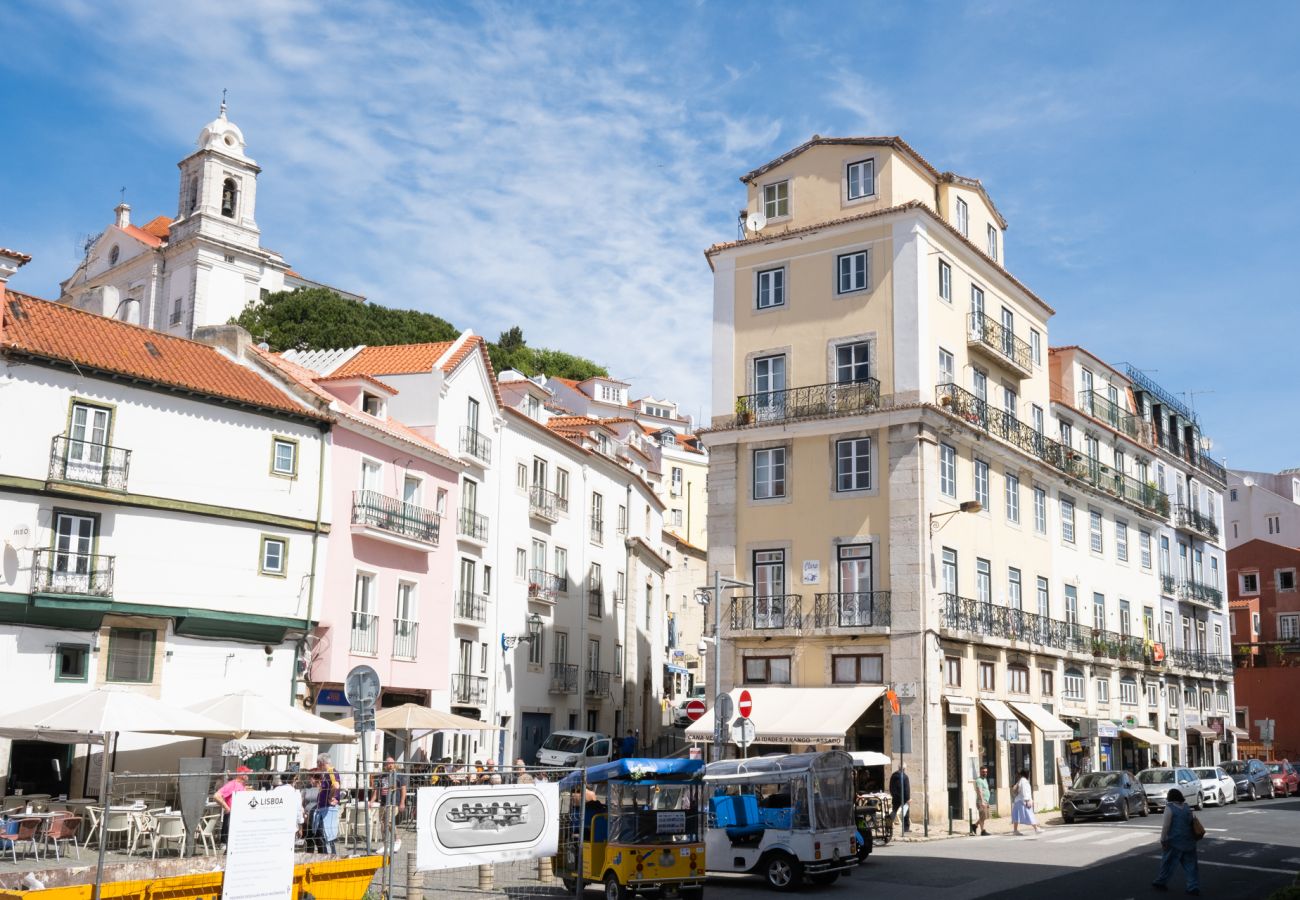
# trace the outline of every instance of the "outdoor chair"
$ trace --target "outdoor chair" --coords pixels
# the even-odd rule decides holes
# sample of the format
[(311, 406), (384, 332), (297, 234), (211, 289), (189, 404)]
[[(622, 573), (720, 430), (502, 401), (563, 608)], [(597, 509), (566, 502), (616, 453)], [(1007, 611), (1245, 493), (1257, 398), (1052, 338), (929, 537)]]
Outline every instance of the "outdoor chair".
[(156, 822), (147, 812), (129, 812), (128, 814), (130, 824), (131, 836), (128, 851), (128, 856), (133, 855), (142, 841), (147, 845), (152, 845), (153, 838), (156, 831)]
[(133, 825), (131, 813), (119, 810), (113, 810), (109, 808), (100, 822), (100, 840), (109, 841), (114, 834), (123, 836), (123, 841), (128, 844), (131, 840)]
[(82, 840), (84, 845), (88, 845), (97, 838), (100, 824), (104, 811), (103, 807), (91, 805), (86, 807), (86, 815), (83, 821), (88, 824), (86, 833)]
[(216, 844), (221, 819), (221, 815), (208, 815), (201, 819), (195, 830), (195, 837), (206, 853), (216, 854)]
[(46, 846), (53, 845), (56, 859), (60, 859), (59, 844), (72, 843), (76, 858), (80, 859), (78, 836), (82, 822), (81, 818), (76, 816), (68, 816), (54, 819), (50, 821), (42, 837), (42, 841)]
[(41, 820), (35, 817), (19, 819), (16, 833), (2, 835), (2, 838), (10, 841), (10, 850), (16, 865), (18, 859), (18, 845), (23, 842), (30, 846), (33, 857), (38, 857), (38, 832), (41, 825)]
[(152, 834), (152, 854), (155, 859), (159, 845), (174, 845), (179, 856), (184, 854), (186, 831), (183, 819), (178, 815), (172, 815), (154, 820), (154, 830)]

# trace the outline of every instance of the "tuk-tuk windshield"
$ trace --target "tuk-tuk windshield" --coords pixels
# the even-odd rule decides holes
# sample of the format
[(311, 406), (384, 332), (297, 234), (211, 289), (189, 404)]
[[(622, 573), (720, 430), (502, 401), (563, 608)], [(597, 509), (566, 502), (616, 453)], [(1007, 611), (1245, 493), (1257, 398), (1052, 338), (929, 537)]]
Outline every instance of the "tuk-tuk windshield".
[(703, 825), (700, 809), (700, 786), (698, 782), (684, 783), (650, 783), (610, 782), (608, 792), (609, 840), (613, 843), (635, 845), (691, 843), (701, 840)]
[(811, 787), (817, 829), (834, 829), (850, 827), (853, 815), (853, 768), (851, 759), (842, 753), (826, 753), (814, 762), (811, 771)]

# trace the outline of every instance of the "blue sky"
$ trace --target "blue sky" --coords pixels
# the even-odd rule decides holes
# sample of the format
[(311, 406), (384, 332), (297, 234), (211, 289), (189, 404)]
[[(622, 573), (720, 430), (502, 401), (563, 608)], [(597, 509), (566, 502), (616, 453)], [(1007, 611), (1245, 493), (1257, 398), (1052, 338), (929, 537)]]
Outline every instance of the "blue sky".
[(327, 3), (310, 0), (167, 4), (20, 0), (7, 20), (0, 70), (6, 101), (0, 243), (34, 254), (12, 286), (50, 297), (77, 261), (81, 238), (107, 224), (123, 185), (137, 222), (175, 209), (177, 169), (228, 87), (232, 114), (262, 168), (257, 211), (264, 241), (310, 277), (363, 292), (376, 302), (430, 310), (490, 336), (519, 323), (530, 341), (596, 357), (645, 392), (677, 397), (693, 413), (707, 412), (711, 278), (701, 250), (732, 237), (744, 194), (736, 176), (815, 134), (901, 134), (936, 166), (982, 179), (1011, 223), (1006, 242), (1007, 266), (1057, 309), (1050, 337), (1144, 369), (1171, 392), (1190, 391), (1215, 451), (1235, 467), (1271, 469), (1300, 464), (1300, 415), (1295, 414), (1295, 290), (1285, 264), (1297, 246), (1300, 5), (1279, 3), (854, 3), (534, 4)]

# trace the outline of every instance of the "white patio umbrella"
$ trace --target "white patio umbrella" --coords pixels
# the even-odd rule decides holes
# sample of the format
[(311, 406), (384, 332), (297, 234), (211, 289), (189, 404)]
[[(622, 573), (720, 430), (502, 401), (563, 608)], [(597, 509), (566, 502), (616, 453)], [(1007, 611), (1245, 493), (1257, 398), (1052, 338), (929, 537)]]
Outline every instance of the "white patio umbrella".
[(188, 706), (189, 711), (217, 721), (247, 738), (321, 744), (343, 743), (356, 740), (352, 729), (294, 707), (276, 703), (251, 692), (236, 692)]
[[(454, 730), (499, 731), (504, 729), (482, 721), (410, 703), (379, 710), (375, 714), (375, 728), (386, 731), (417, 731), (424, 732)], [(350, 730), (353, 725), (353, 718), (339, 720), (334, 724), (346, 727)]]

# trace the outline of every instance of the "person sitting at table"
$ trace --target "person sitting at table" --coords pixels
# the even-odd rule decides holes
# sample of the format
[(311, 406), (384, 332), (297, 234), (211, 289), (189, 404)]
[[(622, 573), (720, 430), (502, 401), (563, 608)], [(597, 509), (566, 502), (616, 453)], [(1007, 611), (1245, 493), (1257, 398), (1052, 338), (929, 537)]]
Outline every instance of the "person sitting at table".
[(231, 808), (231, 799), (234, 794), (247, 789), (248, 776), (252, 773), (251, 769), (242, 765), (236, 768), (234, 775), (219, 788), (213, 796), (223, 811), (220, 841), (224, 845), (228, 842)]

